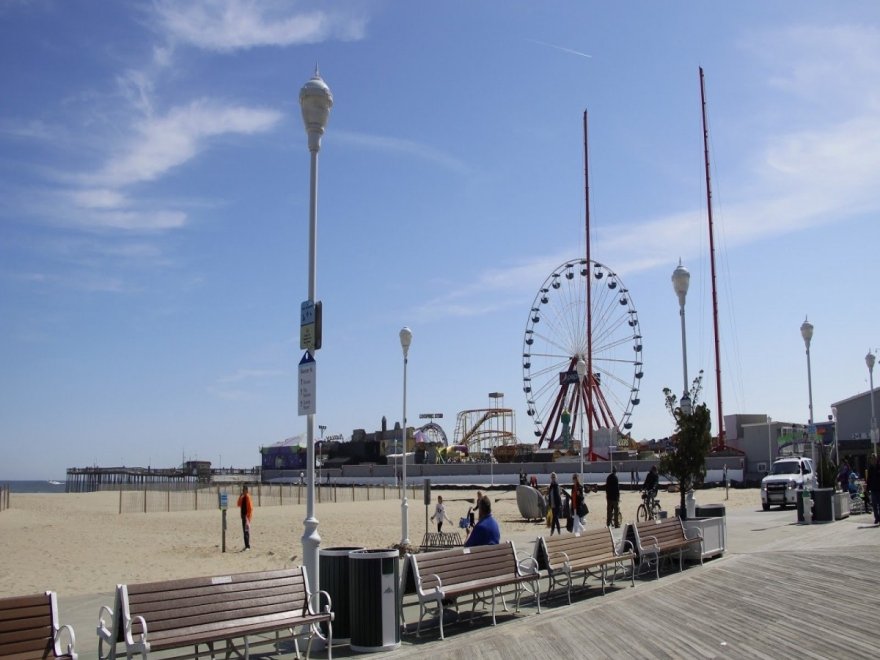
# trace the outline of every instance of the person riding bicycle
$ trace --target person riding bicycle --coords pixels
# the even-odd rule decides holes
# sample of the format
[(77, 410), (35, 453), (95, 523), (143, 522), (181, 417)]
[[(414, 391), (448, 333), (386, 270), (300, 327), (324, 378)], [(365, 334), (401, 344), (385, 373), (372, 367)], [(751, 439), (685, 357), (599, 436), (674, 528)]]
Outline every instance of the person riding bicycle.
[(647, 474), (641, 489), (643, 493), (643, 498), (655, 499), (656, 497), (659, 483), (659, 477), (657, 467), (656, 465), (651, 467), (650, 471)]

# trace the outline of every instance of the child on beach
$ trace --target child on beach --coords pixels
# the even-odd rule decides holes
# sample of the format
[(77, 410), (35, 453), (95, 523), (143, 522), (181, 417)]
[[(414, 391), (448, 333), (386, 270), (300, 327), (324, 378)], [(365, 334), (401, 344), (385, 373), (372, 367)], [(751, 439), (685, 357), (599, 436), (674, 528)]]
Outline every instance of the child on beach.
[(452, 521), (447, 517), (445, 507), (442, 496), (438, 495), (434, 514), (431, 516), (431, 520), (436, 522), (437, 526), (437, 532), (441, 533), (444, 520), (451, 523)]

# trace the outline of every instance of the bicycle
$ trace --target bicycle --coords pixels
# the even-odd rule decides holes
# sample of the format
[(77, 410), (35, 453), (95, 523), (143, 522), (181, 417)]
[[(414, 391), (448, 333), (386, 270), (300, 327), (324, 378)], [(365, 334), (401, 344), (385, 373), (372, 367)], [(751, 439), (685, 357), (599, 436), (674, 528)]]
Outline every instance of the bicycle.
[(656, 491), (642, 492), (642, 501), (637, 510), (637, 521), (640, 522), (651, 520), (659, 519), (659, 514), (661, 507), (659, 500), (656, 497)]

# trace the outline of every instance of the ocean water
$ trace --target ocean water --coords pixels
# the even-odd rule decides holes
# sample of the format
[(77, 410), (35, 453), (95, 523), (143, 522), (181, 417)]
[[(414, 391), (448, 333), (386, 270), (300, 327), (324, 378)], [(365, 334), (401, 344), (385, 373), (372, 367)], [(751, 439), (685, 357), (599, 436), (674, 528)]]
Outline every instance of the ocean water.
[(4, 481), (0, 480), (0, 485), (9, 487), (12, 493), (65, 493), (65, 485), (64, 481), (27, 480), (21, 481)]

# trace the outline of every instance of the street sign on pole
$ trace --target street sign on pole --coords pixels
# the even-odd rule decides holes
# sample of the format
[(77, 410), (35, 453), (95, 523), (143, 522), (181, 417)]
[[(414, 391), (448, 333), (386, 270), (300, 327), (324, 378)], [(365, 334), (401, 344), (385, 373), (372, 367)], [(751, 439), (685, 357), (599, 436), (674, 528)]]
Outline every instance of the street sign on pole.
[(301, 303), (300, 348), (309, 351), (317, 350), (321, 348), (322, 325), (322, 305), (321, 301), (312, 302), (307, 300)]
[(298, 412), (299, 416), (304, 416), (316, 414), (316, 361), (309, 351), (306, 351), (298, 366), (299, 377), (298, 396)]

